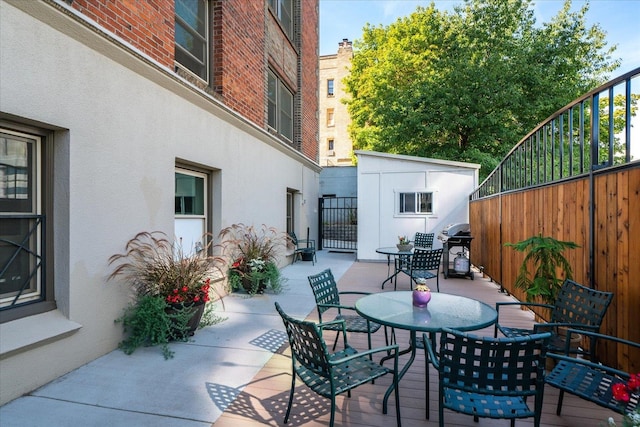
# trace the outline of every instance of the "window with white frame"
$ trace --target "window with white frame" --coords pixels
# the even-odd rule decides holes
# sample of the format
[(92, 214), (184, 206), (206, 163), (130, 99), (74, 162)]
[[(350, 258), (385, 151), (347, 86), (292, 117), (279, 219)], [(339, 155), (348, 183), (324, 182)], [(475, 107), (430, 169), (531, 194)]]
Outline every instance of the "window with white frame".
[(202, 240), (207, 232), (207, 187), (208, 177), (206, 174), (186, 169), (176, 168), (175, 173), (175, 235), (181, 245), (183, 251), (188, 254), (201, 250), (207, 244)]
[(289, 38), (293, 38), (293, 0), (269, 0), (269, 5), (274, 12), (278, 19), (284, 31)]
[(46, 205), (43, 201), (45, 191), (43, 178), (44, 168), (44, 134), (18, 132), (0, 127), (0, 310), (6, 310), (45, 300), (48, 291), (53, 296), (53, 284), (46, 285), (44, 235), (45, 231)]
[(208, 81), (209, 67), (208, 53), (209, 49), (208, 12), (208, 0), (175, 0), (175, 60), (180, 64), (204, 81)]
[(403, 214), (433, 214), (433, 192), (429, 191), (424, 191), (422, 192), (398, 192), (398, 213)]
[(269, 70), (268, 75), (268, 126), (274, 130), (289, 141), (293, 141), (293, 94), (273, 71)]

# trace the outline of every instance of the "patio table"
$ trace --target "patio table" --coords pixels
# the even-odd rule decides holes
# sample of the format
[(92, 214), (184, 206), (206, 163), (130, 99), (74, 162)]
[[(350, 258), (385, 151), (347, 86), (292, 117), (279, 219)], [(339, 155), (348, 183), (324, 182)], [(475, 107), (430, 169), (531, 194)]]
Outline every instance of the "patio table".
[[(435, 343), (435, 333), (439, 332), (445, 327), (462, 331), (468, 331), (480, 329), (494, 324), (497, 319), (497, 311), (487, 304), (470, 298), (443, 293), (432, 292), (432, 297), (426, 308), (415, 308), (412, 303), (412, 291), (394, 291), (371, 294), (356, 301), (355, 308), (359, 315), (369, 320), (394, 328), (408, 330), (410, 334), (409, 347), (398, 354), (405, 354), (410, 353), (410, 357), (399, 373), (398, 382), (404, 376), (415, 359), (417, 341), (417, 332), (425, 332), (429, 334), (431, 340)], [(387, 401), (393, 389), (392, 384), (385, 394), (383, 402), (383, 413), (387, 414)], [(427, 393), (429, 385), (425, 385)], [(428, 413), (428, 398), (427, 400), (427, 415)]]
[[(413, 254), (413, 248), (409, 251), (401, 251), (395, 246), (390, 247), (383, 247), (376, 249), (376, 252), (387, 256), (388, 276), (382, 283), (382, 288), (383, 290), (386, 282), (393, 282), (394, 279), (397, 280), (397, 275), (403, 270), (399, 267), (398, 258), (406, 257), (405, 261), (410, 261), (410, 259)], [(394, 270), (391, 274), (390, 268), (390, 264), (392, 255), (394, 258)]]

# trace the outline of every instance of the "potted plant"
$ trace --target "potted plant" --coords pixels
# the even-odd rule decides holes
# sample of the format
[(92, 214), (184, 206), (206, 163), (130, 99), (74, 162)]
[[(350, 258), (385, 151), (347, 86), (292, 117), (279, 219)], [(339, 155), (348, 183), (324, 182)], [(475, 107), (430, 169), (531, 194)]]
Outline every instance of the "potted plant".
[[(124, 253), (112, 255), (108, 261), (114, 268), (108, 279), (112, 280), (121, 277), (131, 286), (133, 293), (133, 301), (116, 321), (121, 323), (127, 336), (118, 346), (126, 353), (131, 355), (139, 346), (160, 345), (166, 359), (174, 355), (168, 348), (168, 342), (175, 340), (187, 340), (197, 329), (205, 312), (214, 308), (206, 305), (211, 299), (211, 278), (215, 276), (222, 277), (222, 258), (209, 255), (210, 241), (202, 250), (192, 254), (186, 254), (180, 245), (173, 244), (164, 233), (157, 231), (139, 233), (126, 244)], [(206, 317), (209, 323), (215, 323), (216, 317), (208, 313)]]
[[(516, 288), (526, 291), (526, 301), (532, 302), (539, 297), (545, 304), (554, 304), (559, 290), (565, 279), (572, 279), (572, 269), (570, 264), (563, 254), (564, 250), (580, 247), (576, 243), (568, 241), (561, 241), (551, 237), (544, 237), (540, 234), (517, 243), (505, 243), (505, 246), (509, 246), (518, 251), (525, 252), (526, 255), (520, 267), (515, 283)], [(529, 269), (530, 264), (534, 268), (532, 276)]]
[(220, 232), (219, 236), (225, 257), (231, 261), (227, 272), (228, 288), (232, 291), (244, 290), (251, 295), (263, 293), (268, 289), (276, 293), (281, 291), (283, 281), (277, 263), (278, 258), (286, 247), (286, 236), (274, 228), (263, 225), (260, 229), (240, 223), (231, 225)]
[(414, 247), (413, 246), (410, 242), (407, 236), (398, 236), (398, 242), (396, 245), (399, 251), (402, 252), (406, 252), (410, 251)]

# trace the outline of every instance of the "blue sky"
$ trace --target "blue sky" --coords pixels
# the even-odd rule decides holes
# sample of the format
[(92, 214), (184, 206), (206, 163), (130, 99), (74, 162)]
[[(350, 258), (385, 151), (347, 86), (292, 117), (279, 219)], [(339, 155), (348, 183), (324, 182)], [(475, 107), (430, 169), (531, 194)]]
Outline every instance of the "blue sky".
[[(336, 54), (338, 48), (338, 44), (344, 37), (352, 41), (361, 38), (363, 26), (367, 23), (374, 25), (388, 25), (401, 17), (410, 15), (418, 6), (428, 7), (430, 0), (319, 0), (320, 8), (320, 55)], [(640, 66), (640, 0), (591, 0), (587, 18), (589, 24), (598, 23), (606, 33), (606, 38), (609, 45), (618, 44), (614, 57), (622, 59), (622, 64), (611, 77), (615, 77)], [(539, 0), (534, 3), (537, 23), (548, 22), (563, 6), (563, 0)], [(458, 0), (439, 0), (434, 2), (439, 10), (452, 10), (455, 5), (463, 2)], [(585, 0), (573, 0), (572, 7), (575, 11), (584, 4)]]

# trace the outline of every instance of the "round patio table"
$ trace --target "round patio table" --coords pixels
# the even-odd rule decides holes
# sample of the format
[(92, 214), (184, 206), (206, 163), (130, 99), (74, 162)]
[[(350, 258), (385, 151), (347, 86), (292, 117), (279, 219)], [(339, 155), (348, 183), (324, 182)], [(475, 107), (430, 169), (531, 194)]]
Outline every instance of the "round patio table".
[[(435, 333), (439, 332), (445, 327), (462, 331), (470, 331), (484, 328), (495, 323), (497, 319), (497, 311), (492, 307), (482, 302), (466, 297), (436, 292), (432, 292), (432, 297), (426, 308), (415, 308), (412, 303), (412, 291), (395, 291), (391, 292), (382, 292), (368, 295), (356, 301), (355, 308), (358, 314), (367, 319), (389, 327), (410, 331), (409, 347), (399, 354), (411, 353), (409, 359), (398, 375), (398, 382), (403, 377), (415, 359), (417, 339), (417, 332), (425, 332), (429, 334), (431, 340), (435, 345)], [(387, 414), (387, 401), (393, 389), (393, 383), (385, 394), (383, 402), (383, 413)], [(428, 419), (429, 402), (426, 398), (427, 414)], [(425, 388), (428, 394), (429, 384), (426, 380)], [(385, 361), (384, 357), (381, 364)]]
[[(400, 268), (398, 268), (399, 264), (397, 261), (397, 258), (404, 258), (404, 261), (408, 262), (413, 254), (413, 249), (406, 251), (402, 251), (398, 250), (397, 246), (393, 246), (389, 247), (383, 247), (376, 249), (376, 252), (387, 256), (388, 276), (382, 283), (382, 289), (384, 289), (385, 283), (389, 282), (393, 283), (394, 278), (396, 281), (398, 274), (403, 270)], [(394, 256), (394, 271), (391, 275), (390, 269), (391, 257)]]

